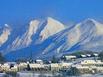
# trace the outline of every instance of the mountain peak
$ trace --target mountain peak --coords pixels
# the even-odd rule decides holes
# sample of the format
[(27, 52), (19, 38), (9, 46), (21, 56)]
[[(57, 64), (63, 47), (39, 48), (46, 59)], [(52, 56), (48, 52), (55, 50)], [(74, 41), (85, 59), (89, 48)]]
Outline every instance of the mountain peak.
[(57, 21), (57, 20), (51, 17), (47, 17), (47, 21)]
[(55, 20), (51, 17), (47, 17), (47, 20)]
[(99, 35), (103, 35), (103, 24), (99, 22), (94, 19), (88, 18), (89, 19), (85, 20), (85, 23), (94, 24), (94, 25), (96, 28), (96, 33)]
[(8, 38), (11, 33), (11, 29), (9, 25), (7, 24), (5, 24), (0, 36), (0, 46), (5, 43), (8, 39)]
[(60, 31), (66, 28), (65, 27), (61, 22), (60, 22), (50, 17), (47, 18), (47, 23), (43, 30), (41, 32), (40, 36), (42, 36), (42, 40), (43, 40), (54, 34), (55, 34)]
[(30, 25), (32, 25), (39, 22), (39, 20), (31, 20)]
[(11, 27), (7, 24), (4, 24), (4, 30), (8, 30), (11, 31)]
[(30, 35), (31, 33), (31, 35), (35, 32), (36, 32), (37, 29), (40, 22), (41, 21), (35, 20), (33, 20), (30, 22), (29, 31), (28, 31)]
[(90, 23), (95, 24), (95, 25), (99, 23), (99, 22), (94, 19), (90, 18), (88, 18), (82, 22), (85, 23)]
[[(35, 34), (38, 28), (38, 26), (40, 22), (37, 20), (32, 20), (29, 24), (29, 25), (26, 31), (21, 37), (17, 37), (13, 42), (10, 49), (14, 50), (17, 49), (23, 48), (29, 46), (30, 45), (32, 41), (31, 37)], [(23, 39), (23, 40), (22, 41), (22, 39)]]
[(9, 25), (8, 24), (4, 24), (5, 27), (9, 27)]
[(47, 20), (48, 24), (52, 25), (59, 24), (60, 26), (64, 26), (62, 23), (55, 19), (51, 17), (48, 17)]

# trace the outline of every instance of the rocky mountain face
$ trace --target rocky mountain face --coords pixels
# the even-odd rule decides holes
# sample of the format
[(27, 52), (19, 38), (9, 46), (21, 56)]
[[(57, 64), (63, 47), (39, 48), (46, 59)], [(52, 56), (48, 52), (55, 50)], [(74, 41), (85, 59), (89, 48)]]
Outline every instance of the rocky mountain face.
[(9, 26), (10, 25), (5, 24), (3, 28), (0, 29), (0, 47), (7, 41), (10, 34), (11, 34), (11, 30)]
[[(54, 55), (56, 55), (58, 57), (62, 56), (60, 55), (66, 54), (70, 52), (82, 50), (98, 51), (102, 51), (103, 49), (103, 24), (93, 19), (87, 19), (82, 22), (78, 23), (77, 24), (70, 27), (66, 27), (65, 25), (58, 21), (50, 17), (46, 18), (48, 19), (42, 21), (38, 20), (32, 20), (24, 32), (20, 34), (17, 33), (12, 31), (12, 29), (6, 24), (4, 28), (0, 29), (0, 50), (4, 55), (4, 56), (10, 60), (13, 60), (21, 58), (30, 58), (31, 54), (33, 58), (46, 58), (51, 57)], [(19, 31), (21, 31), (20, 29)]]

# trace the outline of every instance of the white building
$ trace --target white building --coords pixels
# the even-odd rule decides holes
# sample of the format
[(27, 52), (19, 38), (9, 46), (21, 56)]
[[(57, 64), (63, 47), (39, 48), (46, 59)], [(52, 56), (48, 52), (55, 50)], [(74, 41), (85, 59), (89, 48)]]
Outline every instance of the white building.
[(60, 64), (56, 63), (51, 63), (50, 66), (51, 71), (59, 71), (61, 68)]
[(38, 64), (43, 64), (43, 60), (37, 59), (35, 62)]
[(43, 64), (33, 63), (28, 64), (30, 65), (30, 68), (35, 69), (44, 68), (44, 65)]
[(76, 56), (70, 55), (66, 55), (62, 57), (65, 58), (67, 60), (77, 59), (76, 58)]
[(8, 62), (1, 65), (1, 70), (6, 71), (11, 71), (9, 70), (17, 71), (17, 64), (14, 62)]
[(96, 57), (98, 57), (98, 54), (96, 53), (92, 54)]
[(95, 72), (95, 70), (99, 72), (102, 72), (103, 74), (103, 62), (102, 62), (99, 60), (84, 60), (80, 62), (80, 64), (73, 65), (72, 67), (76, 67), (78, 69), (83, 71), (84, 70)]
[(90, 65), (102, 64), (103, 62), (102, 62), (99, 60), (84, 60), (80, 62), (82, 63), (80, 64), (85, 65), (89, 65), (92, 64)]
[(25, 70), (23, 69), (27, 68), (27, 64), (29, 63), (21, 62), (23, 63), (19, 63), (18, 66), (18, 70)]
[(73, 64), (71, 63), (67, 63), (69, 62), (65, 63), (67, 62), (62, 62), (61, 64), (60, 62), (61, 69), (67, 69)]
[(86, 54), (87, 57), (91, 57), (91, 54)]
[(79, 55), (83, 58), (86, 58), (88, 56), (84, 55)]

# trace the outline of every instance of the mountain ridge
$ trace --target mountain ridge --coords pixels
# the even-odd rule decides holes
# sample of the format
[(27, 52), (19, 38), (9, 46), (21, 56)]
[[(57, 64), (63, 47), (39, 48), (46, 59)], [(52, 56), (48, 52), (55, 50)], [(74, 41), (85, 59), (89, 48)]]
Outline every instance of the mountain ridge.
[[(53, 57), (51, 56), (55, 55), (59, 57), (62, 56), (62, 55), (70, 52), (82, 50), (99, 51), (103, 50), (103, 41), (102, 43), (103, 37), (103, 24), (93, 19), (88, 18), (88, 19), (85, 20), (70, 27), (65, 27), (65, 25), (58, 21), (50, 17), (46, 18), (48, 19), (42, 21), (36, 20), (32, 20), (29, 25), (26, 31), (19, 36), (17, 34), (17, 37), (8, 45), (7, 46), (4, 50), (2, 48), (1, 52), (6, 54), (3, 55), (9, 59), (9, 60), (21, 58), (30, 58), (31, 52), (33, 56), (34, 54), (33, 58), (42, 58)], [(10, 57), (12, 54), (12, 58)], [(8, 58), (9, 57), (11, 58)]]

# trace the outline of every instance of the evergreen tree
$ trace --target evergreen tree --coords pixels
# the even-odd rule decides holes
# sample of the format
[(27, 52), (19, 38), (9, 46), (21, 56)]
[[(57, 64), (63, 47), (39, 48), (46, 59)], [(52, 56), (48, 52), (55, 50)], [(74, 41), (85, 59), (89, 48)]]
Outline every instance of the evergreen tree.
[(79, 76), (80, 75), (80, 71), (76, 68), (75, 67), (72, 67), (67, 71), (67, 75), (74, 76)]
[(103, 50), (101, 53), (100, 51), (99, 58), (102, 62), (103, 60)]
[(1, 53), (0, 54), (0, 62), (5, 62), (5, 59)]
[(52, 63), (57, 63), (58, 61), (58, 60), (54, 55), (51, 60)]

